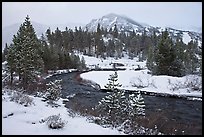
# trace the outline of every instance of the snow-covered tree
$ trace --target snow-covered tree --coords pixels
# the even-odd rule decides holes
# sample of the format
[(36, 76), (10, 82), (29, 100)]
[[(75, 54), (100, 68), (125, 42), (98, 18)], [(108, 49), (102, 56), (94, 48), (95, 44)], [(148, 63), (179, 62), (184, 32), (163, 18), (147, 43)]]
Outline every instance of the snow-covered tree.
[(114, 115), (122, 113), (121, 111), (123, 104), (123, 103), (125, 100), (125, 94), (123, 90), (114, 90), (113, 92), (109, 92), (109, 95), (108, 95), (101, 99), (103, 100), (99, 101), (99, 103), (97, 107), (98, 108), (102, 111), (105, 111), (111, 118)]
[(118, 87), (121, 87), (122, 85), (118, 83), (117, 84), (118, 79), (118, 75), (116, 71), (115, 72), (115, 73), (110, 75), (110, 78), (108, 79), (109, 81), (109, 83), (105, 85), (105, 87), (106, 89), (114, 91), (118, 89)]
[(108, 95), (103, 98), (102, 99), (96, 107), (99, 111), (103, 113), (105, 112), (107, 114), (108, 120), (114, 121), (114, 122), (118, 123), (119, 120), (121, 120), (124, 111), (123, 111), (126, 106), (125, 103), (125, 91), (123, 90), (118, 89), (118, 87), (122, 86), (121, 84), (117, 83), (118, 77), (117, 72), (113, 73), (115, 74), (110, 75), (109, 82), (105, 87), (112, 92), (107, 93), (110, 95)]
[(144, 99), (140, 93), (139, 91), (139, 94), (137, 96), (137, 115), (140, 115), (145, 116), (145, 106)]
[[(13, 42), (12, 46), (9, 48), (8, 55), (8, 64), (11, 69), (14, 69), (15, 72), (19, 75), (19, 79), (23, 86), (25, 90), (26, 89), (28, 84), (34, 82), (36, 72), (38, 72), (42, 69), (43, 65), (43, 62), (41, 57), (39, 54), (40, 44), (35, 33), (35, 31), (29, 19), (31, 19), (27, 16), (24, 23), (22, 24), (21, 25), (16, 35), (14, 35)], [(12, 72), (14, 70), (10, 71)]]
[(61, 85), (61, 81), (63, 80), (56, 80), (52, 82), (51, 80), (48, 84), (45, 84), (49, 87), (45, 90), (47, 91), (45, 97), (47, 99), (51, 101), (55, 101), (59, 99), (61, 95), (62, 86)]
[(12, 44), (11, 44), (9, 48), (8, 49), (7, 56), (6, 54), (7, 65), (7, 69), (8, 73), (10, 76), (10, 84), (12, 87), (13, 80), (13, 76), (15, 69), (15, 61), (14, 63), (15, 57), (15, 50), (12, 49), (14, 48)]
[(125, 96), (125, 91), (117, 88), (122, 86), (121, 84), (117, 83), (118, 77), (117, 72), (113, 73), (115, 74), (110, 75), (109, 82), (105, 87), (109, 90), (108, 95), (103, 98), (102, 99), (96, 107), (96, 110), (98, 110), (103, 118), (104, 118), (103, 121), (108, 122), (108, 123), (113, 125), (114, 126), (120, 125), (122, 123), (127, 120), (132, 120), (139, 116), (145, 116), (145, 108), (144, 99), (139, 91), (137, 95), (133, 94), (128, 95), (130, 96)]
[(193, 74), (199, 66), (199, 59), (197, 57), (196, 52), (198, 52), (198, 46), (196, 42), (196, 41), (191, 40), (186, 46), (187, 48), (185, 53), (185, 57), (184, 62), (186, 74)]
[(80, 64), (81, 69), (85, 69), (86, 67), (86, 63), (84, 57), (82, 55), (81, 62), (81, 66)]
[(118, 29), (116, 23), (114, 26), (113, 34), (114, 38), (117, 38), (118, 36)]
[(156, 63), (154, 70), (156, 75), (161, 75), (178, 76), (182, 76), (182, 69), (183, 69), (182, 65), (182, 61), (177, 58), (176, 51), (177, 49), (173, 48), (175, 47), (171, 37), (170, 38), (169, 33), (166, 29), (164, 32), (162, 32), (160, 41), (159, 41), (157, 49), (155, 56), (155, 65)]
[(139, 91), (137, 95), (133, 94), (129, 94), (128, 98), (126, 98), (126, 103), (127, 107), (126, 114), (130, 117), (134, 118), (138, 116), (145, 116), (145, 106), (144, 99), (141, 94), (140, 91)]

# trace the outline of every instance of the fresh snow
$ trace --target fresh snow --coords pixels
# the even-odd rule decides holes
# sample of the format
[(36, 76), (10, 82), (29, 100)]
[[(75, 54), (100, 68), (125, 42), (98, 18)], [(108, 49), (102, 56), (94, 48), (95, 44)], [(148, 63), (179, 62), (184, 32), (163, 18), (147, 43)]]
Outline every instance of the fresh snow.
[[(202, 76), (192, 75), (181, 77), (175, 77), (164, 75), (155, 76), (147, 73), (149, 71), (146, 67), (146, 61), (142, 62), (138, 62), (138, 58), (134, 58), (133, 60), (128, 59), (128, 57), (126, 56), (122, 58), (117, 60), (113, 58), (101, 59), (102, 58), (91, 57), (79, 54), (80, 58), (83, 56), (85, 60), (87, 67), (91, 68), (92, 69), (96, 66), (99, 68), (112, 68), (114, 67), (110, 64), (113, 63), (121, 63), (125, 65), (117, 68), (123, 68), (127, 70), (121, 71), (117, 71), (118, 73), (118, 82), (124, 86), (120, 87), (123, 89), (136, 91), (137, 90), (138, 90), (157, 93), (164, 93), (173, 95), (184, 96), (202, 97), (202, 90), (200, 91), (195, 91), (191, 89), (192, 88), (186, 86), (188, 82), (189, 83), (192, 82), (195, 84), (200, 84), (201, 90), (202, 88)], [(102, 89), (104, 89), (104, 87), (108, 82), (109, 75), (113, 74), (115, 72), (113, 71), (92, 71), (85, 73), (81, 74), (81, 78), (93, 81), (99, 84)], [(141, 69), (143, 70), (138, 70), (136, 71), (134, 70), (138, 68), (138, 64)], [(198, 80), (199, 83), (195, 83), (195, 80)]]
[[(2, 134), (5, 135), (11, 134), (20, 135), (27, 135), (25, 134), (34, 135), (123, 135), (124, 133), (120, 132), (116, 129), (108, 128), (104, 128), (87, 120), (87, 117), (77, 116), (71, 117), (69, 114), (69, 109), (65, 107), (61, 98), (57, 103), (61, 107), (53, 108), (46, 103), (42, 101), (42, 98), (30, 96), (33, 100), (34, 104), (30, 106), (26, 107), (17, 103), (9, 101), (9, 96), (5, 90), (6, 89), (2, 89), (2, 108)], [(78, 53), (80, 58), (84, 57), (87, 67), (91, 69), (97, 68), (113, 68), (112, 63), (121, 63), (125, 66), (119, 68), (123, 68), (127, 70), (122, 71), (118, 71), (118, 82), (122, 85), (121, 89), (132, 90), (134, 91), (139, 90), (148, 92), (163, 93), (171, 94), (181, 96), (192, 96), (192, 98), (188, 98), (188, 100), (198, 100), (197, 97), (202, 97), (202, 84), (201, 85), (201, 91), (195, 91), (185, 86), (186, 83), (191, 82), (195, 84), (201, 83), (203, 82), (201, 76), (194, 75), (190, 75), (182, 77), (175, 77), (163, 75), (157, 76), (153, 76), (148, 73), (148, 69), (146, 67), (146, 62), (138, 62), (138, 58), (128, 59), (127, 55), (121, 59), (108, 58), (106, 59), (92, 57), (83, 55)], [(114, 71), (91, 71), (86, 73), (82, 73), (81, 76), (83, 79), (87, 79), (95, 82), (99, 84), (102, 90), (108, 82), (109, 75), (114, 74)], [(61, 118), (67, 122), (62, 129), (49, 129), (46, 123), (39, 123), (40, 120), (52, 115), (57, 115), (60, 114)], [(55, 74), (67, 73), (75, 70), (59, 70), (55, 72), (52, 72), (48, 77), (53, 76), (51, 75)], [(6, 61), (2, 65), (2, 75), (5, 68)], [(134, 71), (139, 67), (143, 69)], [(12, 117), (8, 115), (13, 113)], [(198, 99), (202, 101), (202, 98)], [(196, 78), (198, 81), (196, 83)], [(9, 117), (4, 118), (5, 116)]]
[(139, 64), (140, 69), (141, 68), (145, 68), (146, 66), (146, 61), (142, 62), (137, 61), (140, 60), (136, 57), (131, 60), (132, 59), (128, 59), (128, 57), (125, 53), (124, 56), (124, 57), (120, 59), (110, 58), (112, 57), (107, 57), (106, 59), (93, 57), (80, 54), (76, 54), (79, 55), (80, 59), (84, 56), (85, 62), (88, 68), (92, 69), (96, 69), (94, 68), (98, 67), (102, 69), (106, 69), (106, 68), (110, 69), (114, 67), (113, 66), (111, 63), (121, 63), (125, 66), (122, 66), (117, 68), (122, 68), (137, 69)]
[[(164, 93), (173, 95), (186, 96), (202, 97), (202, 91), (193, 91), (190, 89), (184, 86), (186, 81), (193, 78), (189, 78), (189, 76), (179, 77), (165, 76), (167, 75), (157, 76), (153, 76), (147, 73), (149, 71), (145, 70), (136, 71), (132, 70), (127, 70), (123, 71), (117, 71), (118, 73), (118, 83), (122, 84), (122, 87), (119, 88), (129, 90), (135, 91), (139, 90), (144, 91), (158, 93)], [(113, 74), (115, 72), (113, 71), (92, 71), (85, 73), (81, 74), (82, 79), (87, 79), (95, 82), (99, 84), (101, 88), (101, 89), (105, 89), (104, 87), (108, 82), (109, 75)], [(201, 81), (201, 77), (195, 76), (191, 76), (197, 78)], [(178, 88), (176, 87), (180, 86), (180, 88), (174, 90), (174, 88)]]
[(184, 32), (183, 35), (183, 41), (186, 45), (187, 44), (191, 41), (191, 38), (187, 32)]
[[(3, 88), (2, 91), (2, 134), (5, 135), (124, 135), (124, 133), (120, 132), (116, 129), (108, 128), (104, 128), (101, 126), (94, 123), (92, 123), (85, 117), (84, 117), (77, 115), (73, 117), (72, 118), (69, 114), (69, 109), (64, 106), (62, 97), (59, 101), (56, 102), (61, 106), (54, 109), (45, 102), (42, 102), (43, 98), (31, 96), (28, 96), (33, 99), (34, 104), (30, 106), (26, 107), (17, 103), (13, 102), (11, 102), (9, 98), (10, 98), (9, 90)], [(40, 123), (39, 121), (48, 117), (52, 115), (58, 115), (59, 113), (62, 120), (63, 120), (67, 122), (63, 128), (61, 129), (49, 129), (46, 123)], [(67, 69), (63, 70), (51, 71), (49, 75), (44, 77), (45, 79), (56, 74), (68, 73), (69, 72), (75, 71), (75, 69), (70, 69), (68, 70)], [(4, 62), (3, 64), (2, 62), (2, 74), (7, 72), (3, 71), (4, 68), (5, 70), (5, 64), (8, 62)], [(13, 113), (12, 117), (8, 115)], [(6, 117), (8, 118), (3, 118)], [(31, 124), (34, 123), (36, 124)]]
[[(125, 133), (120, 132), (116, 129), (106, 128), (104, 128), (99, 125), (89, 122), (86, 117), (78, 116), (71, 117), (69, 114), (68, 110), (69, 109), (64, 107), (63, 100), (61, 99), (56, 103), (60, 105), (61, 106), (53, 108), (45, 102), (42, 101), (42, 98), (30, 96), (33, 100), (34, 104), (26, 107), (17, 103), (9, 101), (9, 96), (10, 96), (6, 90), (7, 89), (3, 89), (4, 94), (2, 96), (2, 134), (5, 135), (122, 135)], [(39, 121), (48, 117), (49, 116), (53, 115), (57, 115), (59, 114), (63, 121), (67, 121), (66, 122), (65, 126), (61, 129), (49, 129), (46, 123), (40, 123)], [(8, 115), (10, 114), (13, 113), (13, 115), (9, 116)]]
[(48, 75), (43, 78), (46, 79), (54, 75), (59, 74), (63, 74), (71, 72), (76, 71), (76, 69), (61, 69), (63, 70), (49, 71), (48, 70)]

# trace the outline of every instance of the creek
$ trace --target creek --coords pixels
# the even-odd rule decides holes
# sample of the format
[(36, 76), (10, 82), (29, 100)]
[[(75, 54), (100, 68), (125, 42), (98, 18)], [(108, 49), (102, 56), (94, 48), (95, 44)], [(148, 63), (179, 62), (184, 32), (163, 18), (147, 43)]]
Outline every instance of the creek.
[[(145, 102), (146, 108), (145, 110), (146, 116), (152, 119), (158, 127), (158, 129), (164, 132), (170, 132), (174, 134), (202, 135), (202, 101), (196, 100), (188, 100), (184, 98), (168, 97), (143, 94)], [(77, 110), (77, 109), (81, 109), (81, 111), (86, 111), (96, 106), (101, 99), (107, 95), (106, 91), (95, 88), (90, 84), (88, 84), (79, 78), (80, 72), (69, 72), (71, 73), (60, 74), (54, 75), (46, 80), (48, 81), (58, 79), (62, 79), (62, 97), (70, 100), (65, 102), (65, 106), (69, 108)]]

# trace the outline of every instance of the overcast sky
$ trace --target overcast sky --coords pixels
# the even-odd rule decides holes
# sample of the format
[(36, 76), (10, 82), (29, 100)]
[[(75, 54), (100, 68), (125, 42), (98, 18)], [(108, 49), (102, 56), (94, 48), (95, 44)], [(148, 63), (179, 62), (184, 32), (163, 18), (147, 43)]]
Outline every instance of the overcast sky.
[(130, 18), (138, 22), (142, 22), (154, 26), (173, 26), (185, 28), (192, 27), (202, 27), (202, 2), (2, 2), (2, 27), (4, 27), (16, 23), (23, 23), (26, 15), (29, 15), (32, 21), (48, 25), (51, 24), (63, 24), (71, 22), (76, 23), (81, 23), (85, 24), (89, 23), (92, 19), (96, 19), (101, 17), (106, 14), (113, 13), (121, 15), (125, 15)]

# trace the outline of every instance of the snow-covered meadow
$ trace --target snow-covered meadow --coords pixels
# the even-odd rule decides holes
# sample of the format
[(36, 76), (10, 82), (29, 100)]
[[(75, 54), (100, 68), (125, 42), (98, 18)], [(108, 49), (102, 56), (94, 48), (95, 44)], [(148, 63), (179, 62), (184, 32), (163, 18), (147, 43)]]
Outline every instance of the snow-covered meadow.
[[(81, 55), (80, 56), (80, 57), (84, 56), (87, 66), (91, 67), (95, 65), (99, 67), (100, 68), (112, 68), (114, 67), (110, 64), (113, 63), (121, 63), (125, 65), (119, 68), (125, 68), (126, 70), (122, 70), (117, 71), (118, 73), (118, 82), (122, 85), (121, 89), (132, 90), (136, 91), (137, 90), (159, 93), (164, 93), (174, 95), (183, 96), (202, 97), (202, 78), (201, 76), (193, 75), (189, 75), (181, 77), (175, 77), (164, 75), (155, 76), (148, 73), (148, 69), (146, 67), (146, 62), (140, 62), (139, 63), (138, 58), (133, 58), (135, 59), (131, 60), (126, 57), (117, 60), (113, 58), (108, 58), (104, 60), (98, 58)], [(90, 80), (99, 84), (102, 89), (104, 89), (104, 87), (108, 82), (109, 75), (113, 74), (115, 72), (113, 71), (92, 71), (85, 73), (81, 74), (81, 78), (85, 79)], [(142, 70), (134, 70), (138, 68), (138, 64)]]
[(111, 57), (107, 57), (106, 59), (93, 57), (84, 55), (78, 53), (78, 54), (81, 59), (83, 55), (83, 58), (84, 56), (85, 62), (88, 68), (93, 69), (98, 68), (105, 69), (109, 69), (113, 68), (112, 62), (113, 63), (121, 63), (125, 66), (121, 66), (118, 68), (123, 68), (136, 69), (138, 68), (138, 64), (141, 68), (144, 68), (146, 63), (147, 62), (139, 62), (137, 57), (136, 59), (136, 57), (131, 60), (130, 58), (129, 60), (127, 54), (124, 53), (124, 57), (120, 59), (116, 59)]
[[(79, 116), (77, 115), (73, 117), (74, 116), (69, 115), (69, 113), (68, 109), (64, 107), (63, 100), (61, 99), (57, 101), (57, 104), (61, 106), (57, 107), (52, 107), (45, 102), (42, 101), (43, 99), (39, 97), (28, 96), (30, 97), (32, 101), (31, 105), (30, 105), (26, 107), (25, 106), (15, 102), (11, 101), (10, 100), (10, 99), (15, 91), (13, 92), (10, 91), (6, 89), (2, 89), (2, 94), (3, 92), (2, 99), (2, 134), (5, 135), (122, 135), (125, 133), (120, 132), (116, 129), (106, 128), (104, 128), (99, 125), (92, 123), (85, 117)], [(51, 129), (47, 127), (49, 126), (45, 123), (39, 122), (46, 118), (52, 115), (59, 115), (59, 113), (62, 120), (65, 124), (64, 128), (58, 129)]]
[[(152, 76), (146, 72), (149, 72), (146, 70), (137, 71), (131, 70), (126, 70), (124, 71), (117, 71), (118, 75), (118, 82), (122, 84), (122, 85), (121, 89), (132, 90), (140, 90), (149, 92), (162, 93), (178, 95), (184, 95), (189, 96), (202, 97), (202, 91), (194, 91), (189, 87), (187, 86), (192, 82), (196, 82), (195, 80), (201, 81), (201, 77), (191, 75), (182, 77), (175, 77), (163, 75), (164, 76)], [(81, 74), (82, 79), (87, 79), (95, 82), (99, 84), (102, 89), (104, 89), (104, 87), (108, 82), (109, 75), (113, 74), (115, 72), (113, 71), (92, 71), (85, 73)], [(198, 83), (194, 83), (196, 87)], [(203, 85), (199, 85), (197, 86), (201, 86)]]

